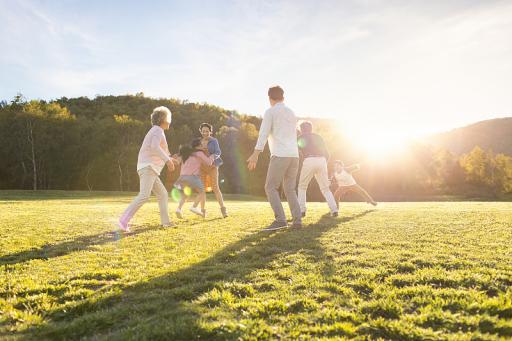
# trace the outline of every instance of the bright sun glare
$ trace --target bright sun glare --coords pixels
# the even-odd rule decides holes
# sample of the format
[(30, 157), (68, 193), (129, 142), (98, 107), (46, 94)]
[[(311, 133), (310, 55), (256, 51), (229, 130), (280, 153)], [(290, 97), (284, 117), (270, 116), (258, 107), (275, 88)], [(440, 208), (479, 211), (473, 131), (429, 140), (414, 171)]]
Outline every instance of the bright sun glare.
[(366, 124), (344, 124), (343, 131), (354, 147), (364, 153), (367, 158), (376, 161), (398, 154), (404, 151), (408, 143), (413, 137), (409, 131), (399, 126), (393, 126), (388, 123), (378, 122), (370, 127)]

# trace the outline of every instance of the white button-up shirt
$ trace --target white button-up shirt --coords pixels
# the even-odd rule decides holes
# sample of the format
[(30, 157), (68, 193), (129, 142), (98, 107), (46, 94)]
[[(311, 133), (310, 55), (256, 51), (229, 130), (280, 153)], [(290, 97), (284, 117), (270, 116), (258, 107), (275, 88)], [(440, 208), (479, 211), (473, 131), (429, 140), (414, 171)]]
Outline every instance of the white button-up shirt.
[(298, 157), (297, 132), (297, 119), (293, 111), (281, 102), (279, 102), (267, 110), (264, 115), (255, 149), (262, 151), (264, 148), (267, 141), (268, 140), (270, 152), (272, 156), (283, 157)]
[(137, 171), (149, 166), (158, 174), (160, 174), (166, 162), (171, 159), (164, 131), (160, 126), (154, 125), (147, 133), (144, 139), (138, 155)]

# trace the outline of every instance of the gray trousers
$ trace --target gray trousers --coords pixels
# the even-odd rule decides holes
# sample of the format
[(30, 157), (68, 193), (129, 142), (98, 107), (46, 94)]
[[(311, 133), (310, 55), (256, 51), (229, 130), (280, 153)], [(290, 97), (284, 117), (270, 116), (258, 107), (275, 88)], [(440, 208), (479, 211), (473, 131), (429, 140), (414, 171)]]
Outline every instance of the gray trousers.
[(289, 205), (293, 220), (293, 223), (301, 223), (301, 212), (296, 191), (295, 190), (297, 175), (299, 167), (299, 159), (294, 157), (280, 157), (272, 156), (269, 164), (265, 186), (265, 191), (269, 202), (274, 212), (276, 221), (286, 222), (286, 218), (279, 193), (279, 188), (282, 182), (285, 195)]

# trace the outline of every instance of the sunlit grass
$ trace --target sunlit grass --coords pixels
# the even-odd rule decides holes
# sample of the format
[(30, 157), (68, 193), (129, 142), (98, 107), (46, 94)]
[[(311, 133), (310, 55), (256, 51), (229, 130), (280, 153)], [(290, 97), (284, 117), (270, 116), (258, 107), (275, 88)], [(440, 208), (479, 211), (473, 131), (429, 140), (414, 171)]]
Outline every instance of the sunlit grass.
[(114, 232), (112, 224), (132, 197), (115, 193), (96, 194), (61, 192), (39, 193), (0, 192), (0, 339), (170, 339), (179, 340), (204, 339), (349, 338), (487, 340), (512, 337), (512, 228), (510, 222), (512, 203), (453, 202), (447, 203), (384, 203), (373, 209), (361, 203), (344, 204), (340, 219), (327, 217), (325, 204), (312, 204), (303, 229), (264, 233), (259, 230), (271, 221), (271, 210), (266, 202), (230, 199), (228, 206), (231, 216), (223, 220), (215, 203), (209, 202), (209, 217), (205, 220), (187, 214), (176, 229), (160, 229), (156, 201), (146, 205), (135, 218), (133, 233), (125, 235)]

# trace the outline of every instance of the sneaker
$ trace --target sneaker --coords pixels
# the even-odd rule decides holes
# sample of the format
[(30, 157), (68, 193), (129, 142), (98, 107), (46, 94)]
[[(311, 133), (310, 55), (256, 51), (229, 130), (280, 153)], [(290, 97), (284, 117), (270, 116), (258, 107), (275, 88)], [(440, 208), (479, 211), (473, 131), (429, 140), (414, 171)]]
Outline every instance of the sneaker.
[(228, 216), (226, 207), (221, 207), (221, 210), (220, 208), (223, 218), (227, 218)]
[(130, 232), (130, 229), (127, 223), (125, 223), (120, 220), (119, 220), (117, 224), (120, 229), (125, 232)]
[(291, 228), (301, 228), (303, 227), (302, 223), (293, 223), (291, 226)]
[(177, 218), (182, 219), (183, 219), (183, 216), (181, 210), (176, 210), (175, 213), (177, 217)]
[(301, 214), (302, 218), (306, 217), (306, 212), (302, 212)]
[(331, 217), (338, 217), (339, 213), (337, 212), (332, 212), (331, 215)]
[(372, 204), (370, 205), (377, 206), (378, 203), (374, 201), (373, 201), (369, 203)]
[(167, 224), (163, 224), (162, 227), (165, 228), (177, 228), (177, 224), (176, 224), (172, 222), (171, 222)]
[(282, 229), (288, 227), (288, 226), (287, 222), (275, 221), (271, 223), (267, 228), (263, 229), (263, 231), (272, 231)]
[(190, 209), (189, 207), (189, 211), (190, 211), (195, 214), (204, 218), (203, 212), (199, 209), (195, 207), (191, 207)]

